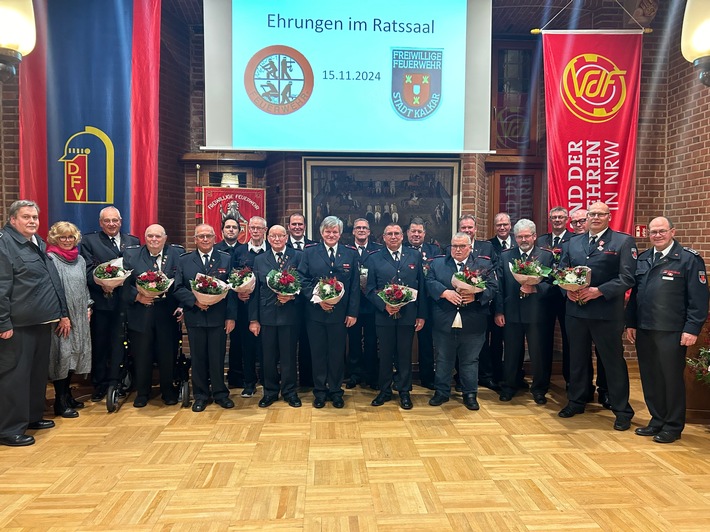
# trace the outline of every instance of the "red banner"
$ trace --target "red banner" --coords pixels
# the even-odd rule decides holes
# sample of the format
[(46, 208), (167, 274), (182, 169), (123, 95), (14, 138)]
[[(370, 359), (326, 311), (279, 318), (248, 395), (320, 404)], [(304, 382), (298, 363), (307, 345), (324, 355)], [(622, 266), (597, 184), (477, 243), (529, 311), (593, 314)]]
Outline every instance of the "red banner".
[(572, 212), (599, 201), (606, 203), (612, 212), (610, 227), (631, 234), (633, 227), (635, 188), (635, 164), (640, 82), (642, 35), (640, 31), (626, 31), (606, 32), (592, 31), (588, 32), (543, 32), (549, 207), (562, 205)]
[(203, 187), (203, 223), (209, 224), (214, 228), (219, 240), (221, 240), (221, 229), (222, 221), (228, 216), (234, 217), (239, 226), (238, 242), (242, 244), (249, 240), (248, 221), (252, 216), (259, 216), (265, 219), (265, 189), (234, 188), (224, 187)]

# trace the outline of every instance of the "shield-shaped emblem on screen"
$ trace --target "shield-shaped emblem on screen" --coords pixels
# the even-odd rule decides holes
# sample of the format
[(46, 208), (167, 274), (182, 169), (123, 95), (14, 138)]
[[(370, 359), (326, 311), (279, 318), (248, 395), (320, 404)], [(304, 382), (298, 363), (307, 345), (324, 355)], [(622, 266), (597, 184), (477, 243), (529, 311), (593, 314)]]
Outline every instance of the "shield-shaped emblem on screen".
[(409, 120), (419, 120), (427, 118), (438, 109), (441, 101), (443, 50), (439, 49), (403, 49), (397, 48), (392, 50), (392, 83), (391, 100), (395, 111), (403, 118)]

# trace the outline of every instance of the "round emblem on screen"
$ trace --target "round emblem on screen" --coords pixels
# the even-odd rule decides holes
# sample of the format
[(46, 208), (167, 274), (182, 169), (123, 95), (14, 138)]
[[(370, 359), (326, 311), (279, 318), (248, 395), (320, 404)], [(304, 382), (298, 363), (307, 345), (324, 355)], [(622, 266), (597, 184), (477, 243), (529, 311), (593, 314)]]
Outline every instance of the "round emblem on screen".
[(273, 45), (256, 52), (247, 65), (244, 76), (244, 85), (249, 98), (258, 108), (267, 113), (277, 115), (289, 114), (299, 110), (307, 103), (312, 94), (314, 78), (311, 66), (304, 56), (296, 50), (287, 46), (279, 45)]
[(587, 122), (596, 123), (606, 122), (614, 117), (626, 101), (626, 70), (621, 70), (610, 60), (603, 56), (592, 53), (579, 55), (571, 60), (565, 67), (561, 81), (560, 89), (563, 100), (567, 108), (577, 117)]

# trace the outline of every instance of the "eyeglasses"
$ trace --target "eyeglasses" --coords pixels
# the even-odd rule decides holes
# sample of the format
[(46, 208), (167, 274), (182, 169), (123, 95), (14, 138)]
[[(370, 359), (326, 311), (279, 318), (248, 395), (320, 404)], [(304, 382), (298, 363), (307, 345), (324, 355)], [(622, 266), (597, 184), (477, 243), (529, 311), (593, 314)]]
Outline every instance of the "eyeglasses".
[(210, 240), (216, 237), (215, 236), (214, 234), (207, 235), (205, 234), (200, 234), (202, 235), (195, 235), (195, 239), (202, 240)]
[(581, 225), (587, 222), (587, 218), (580, 218), (582, 219), (575, 220), (571, 220), (570, 223), (572, 225)]
[(611, 213), (607, 212), (588, 212), (587, 215), (590, 218), (602, 218), (607, 216)]
[(668, 232), (669, 234), (670, 230), (662, 229), (664, 230), (655, 230), (649, 231), (649, 235), (652, 236), (665, 236)]
[(66, 242), (69, 241), (75, 241), (76, 239), (77, 238), (73, 235), (70, 235), (66, 236), (59, 236), (57, 239), (60, 241)]

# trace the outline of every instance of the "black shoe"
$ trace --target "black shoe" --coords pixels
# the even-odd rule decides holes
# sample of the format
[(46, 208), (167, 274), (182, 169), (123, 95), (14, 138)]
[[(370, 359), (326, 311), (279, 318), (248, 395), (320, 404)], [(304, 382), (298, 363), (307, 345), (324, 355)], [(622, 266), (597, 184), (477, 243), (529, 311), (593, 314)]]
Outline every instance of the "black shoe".
[(558, 416), (562, 418), (570, 418), (578, 414), (580, 414), (584, 413), (584, 410), (581, 410), (575, 409), (569, 405), (567, 405), (559, 411)]
[(477, 393), (468, 393), (463, 395), (463, 401), (464, 405), (467, 409), (476, 411), (480, 409), (480, 405), (477, 401)]
[(136, 408), (142, 408), (146, 406), (148, 402), (148, 398), (144, 396), (137, 396), (133, 402), (133, 406)]
[(204, 411), (207, 405), (206, 401), (202, 399), (196, 399), (193, 404), (192, 407), (192, 411), (195, 412), (200, 412)]
[(503, 402), (508, 402), (512, 400), (513, 396), (513, 395), (507, 392), (502, 392), (499, 396), (499, 400)]
[(332, 400), (333, 405), (335, 408), (342, 409), (345, 405), (344, 400), (343, 398), (338, 396), (339, 397), (334, 397)]
[(598, 395), (598, 401), (600, 405), (604, 408), (608, 410), (611, 410), (611, 405), (609, 400), (609, 396), (607, 392), (600, 392)]
[(407, 410), (411, 410), (413, 407), (413, 405), (410, 394), (409, 392), (400, 392), (399, 394), (400, 404), (401, 408)]
[(259, 407), (264, 408), (271, 406), (277, 399), (279, 397), (274, 395), (266, 396), (266, 395), (259, 401), (258, 405)]
[(28, 423), (28, 429), (33, 430), (38, 430), (49, 429), (55, 427), (55, 423), (51, 420), (42, 419), (38, 421)]
[(381, 392), (372, 400), (371, 405), (372, 406), (378, 407), (383, 405), (387, 402), (389, 402), (392, 398), (391, 394), (383, 393)]
[(533, 398), (534, 402), (538, 405), (543, 405), (547, 403), (547, 399), (544, 394), (533, 394)]
[(325, 400), (321, 398), (315, 398), (313, 402), (313, 406), (318, 409), (321, 409), (325, 407)]
[(631, 425), (631, 420), (627, 418), (617, 417), (613, 425), (614, 430), (621, 431), (625, 431), (629, 429)]
[(90, 398), (92, 402), (99, 402), (105, 398), (106, 394), (107, 393), (105, 389), (95, 389)]
[(225, 398), (217, 399), (215, 401), (216, 405), (217, 404), (221, 407), (227, 409), (235, 408), (234, 407), (235, 405), (233, 401), (228, 397)]
[(300, 398), (296, 395), (293, 395), (283, 399), (292, 407), (297, 408), (302, 407), (302, 403)]
[(641, 436), (655, 436), (661, 432), (661, 428), (657, 427), (649, 426), (644, 427), (640, 427), (635, 430), (635, 434)]
[(501, 391), (501, 387), (492, 379), (486, 379), (482, 380), (478, 380), (480, 381), (478, 383), (479, 387), (484, 387), (494, 391)]
[(176, 398), (169, 398), (163, 400), (164, 404), (168, 406), (176, 405), (178, 402)]
[(244, 398), (249, 398), (254, 396), (256, 392), (255, 387), (255, 385), (247, 384), (244, 388), (240, 395)]
[(681, 438), (681, 434), (677, 434), (669, 431), (661, 431), (653, 437), (653, 441), (659, 443), (672, 443), (677, 440)]
[(428, 404), (431, 406), (439, 406), (449, 401), (449, 397), (447, 397), (443, 395), (436, 392), (433, 397), (429, 400)]
[(84, 402), (76, 400), (71, 394), (71, 388), (67, 397), (69, 404), (70, 407), (76, 409), (81, 409), (85, 407), (85, 406)]
[(54, 411), (55, 415), (65, 418), (75, 418), (79, 416), (78, 412), (70, 406), (69, 401), (69, 395), (60, 395), (55, 398), (54, 407)]
[(12, 446), (15, 447), (24, 446), (28, 446), (34, 444), (35, 440), (33, 436), (21, 434), (16, 435), (7, 436), (3, 437), (0, 437), (0, 445)]
[(356, 387), (358, 385), (360, 381), (356, 379), (352, 379), (351, 377), (346, 383), (346, 388), (348, 389), (352, 389)]

